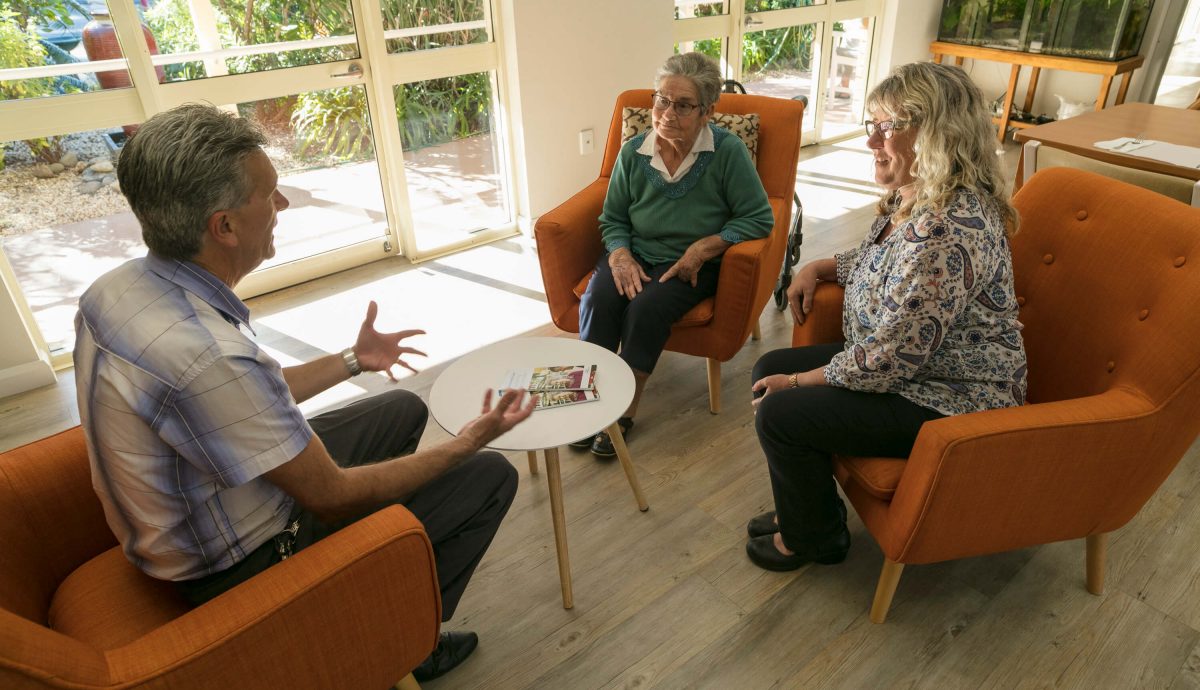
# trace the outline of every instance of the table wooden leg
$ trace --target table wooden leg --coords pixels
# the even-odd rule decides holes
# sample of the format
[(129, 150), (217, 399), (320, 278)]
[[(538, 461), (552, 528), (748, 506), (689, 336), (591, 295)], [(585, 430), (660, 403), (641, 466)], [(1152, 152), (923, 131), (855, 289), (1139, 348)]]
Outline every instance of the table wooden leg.
[(644, 512), (648, 510), (648, 506), (640, 485), (638, 478), (620, 428), (619, 423), (615, 422), (608, 428), (609, 435), (622, 467), (626, 475), (640, 510)]
[(1124, 103), (1131, 80), (1132, 72), (1127, 72), (1122, 75), (1121, 81), (1116, 98), (1113, 105), (1120, 105)]
[(546, 448), (544, 452), (547, 471), (547, 479), (550, 498), (553, 525), (564, 609), (573, 609), (573, 595), (568, 550), (562, 491), (560, 466), (557, 448)]
[(1025, 113), (1032, 115), (1032, 108), (1034, 104), (1036, 90), (1038, 83), (1041, 67), (1032, 67), (1029, 82), (1026, 91), (1026, 96), (1023, 109)]
[(530, 473), (532, 475), (538, 475), (538, 469), (537, 456), (536, 451), (527, 451), (527, 455)]
[(1102, 75), (1101, 83), (1097, 100), (1095, 106), (1095, 110), (1099, 111), (1104, 109), (1107, 103), (1112, 81), (1112, 75)]
[(998, 142), (1003, 143), (1005, 139), (1017, 82), (1019, 77), (1020, 65), (1014, 64), (1011, 69), (1010, 76), (1000, 117), (998, 136)]

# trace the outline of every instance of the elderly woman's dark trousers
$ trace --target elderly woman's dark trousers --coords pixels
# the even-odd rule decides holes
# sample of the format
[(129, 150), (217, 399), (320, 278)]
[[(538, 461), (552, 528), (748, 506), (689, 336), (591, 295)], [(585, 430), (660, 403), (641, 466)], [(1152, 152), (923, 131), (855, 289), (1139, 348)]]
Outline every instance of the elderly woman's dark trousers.
[(658, 281), (676, 262), (670, 262), (654, 265), (633, 254), (651, 280), (643, 285), (643, 290), (631, 300), (618, 293), (606, 255), (600, 257), (580, 305), (580, 339), (618, 353), (633, 370), (652, 373), (670, 335), (672, 325), (697, 304), (716, 293), (719, 275), (719, 264), (706, 263), (698, 273), (696, 286), (675, 277), (662, 284)]
[[(907, 458), (923, 423), (944, 416), (893, 393), (868, 393), (830, 386), (803, 386), (774, 392), (760, 401), (755, 422), (760, 444), (766, 456), (782, 539), (788, 548), (799, 553), (813, 549), (842, 529), (840, 501), (832, 474), (832, 454)], [(844, 346), (840, 343), (777, 350), (760, 357), (753, 370), (752, 382), (773, 374), (789, 374), (824, 367)]]

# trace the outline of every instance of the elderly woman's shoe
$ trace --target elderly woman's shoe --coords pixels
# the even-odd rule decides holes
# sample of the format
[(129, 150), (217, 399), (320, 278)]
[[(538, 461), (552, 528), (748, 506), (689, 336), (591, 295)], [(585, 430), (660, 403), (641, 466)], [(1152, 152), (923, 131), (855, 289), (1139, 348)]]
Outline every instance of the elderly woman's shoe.
[(772, 535), (780, 530), (776, 519), (776, 511), (767, 511), (751, 519), (747, 524), (747, 530), (748, 536), (752, 539), (763, 536)]
[[(756, 537), (773, 534), (779, 531), (779, 526), (777, 520), (775, 511), (769, 511), (752, 518), (747, 524), (747, 530), (748, 536), (752, 539)], [(837, 506), (843, 523), (847, 520), (847, 511), (844, 503), (839, 498)]]
[(840, 563), (845, 560), (850, 544), (849, 533), (844, 524), (837, 534), (822, 541), (819, 545), (798, 551), (791, 555), (784, 554), (776, 548), (773, 534), (760, 536), (750, 539), (746, 545), (746, 551), (749, 558), (755, 565), (767, 570), (781, 572), (792, 571), (811, 563), (816, 563), (830, 565)]
[[(591, 452), (595, 455), (602, 458), (611, 458), (616, 456), (616, 450), (607, 431), (601, 431), (595, 437), (591, 445)], [(629, 417), (620, 417), (617, 422), (621, 430), (623, 438), (628, 441), (628, 433), (633, 426), (634, 420)]]
[(589, 449), (593, 443), (595, 438), (593, 435), (570, 443), (567, 446), (577, 449)]

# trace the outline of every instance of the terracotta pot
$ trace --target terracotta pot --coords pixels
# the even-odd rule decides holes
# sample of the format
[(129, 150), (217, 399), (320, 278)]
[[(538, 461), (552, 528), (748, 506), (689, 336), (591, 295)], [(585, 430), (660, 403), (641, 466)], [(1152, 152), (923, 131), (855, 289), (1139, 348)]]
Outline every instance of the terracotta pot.
[[(82, 31), (81, 38), (88, 58), (93, 61), (122, 58), (123, 54), (116, 32), (109, 15), (97, 12)], [(102, 88), (106, 89), (130, 87), (131, 83), (127, 70), (97, 72), (96, 76)], [(151, 54), (158, 54), (156, 42), (149, 28), (142, 23), (142, 30)], [(162, 67), (155, 67), (159, 83), (166, 82), (165, 73)], [(136, 130), (136, 124), (123, 127), (128, 137)]]

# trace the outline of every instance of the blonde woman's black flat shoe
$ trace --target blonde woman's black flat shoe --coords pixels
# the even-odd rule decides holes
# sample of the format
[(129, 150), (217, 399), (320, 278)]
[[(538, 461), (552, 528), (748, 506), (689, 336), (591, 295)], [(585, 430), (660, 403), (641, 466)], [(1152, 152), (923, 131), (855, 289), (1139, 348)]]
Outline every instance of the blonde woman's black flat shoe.
[(773, 535), (764, 535), (750, 539), (746, 545), (746, 551), (749, 558), (755, 565), (766, 570), (781, 572), (792, 571), (811, 563), (830, 565), (840, 563), (845, 560), (850, 546), (850, 537), (848, 531), (844, 526), (838, 534), (826, 540), (816, 548), (808, 548), (790, 555), (784, 554), (775, 547)]

